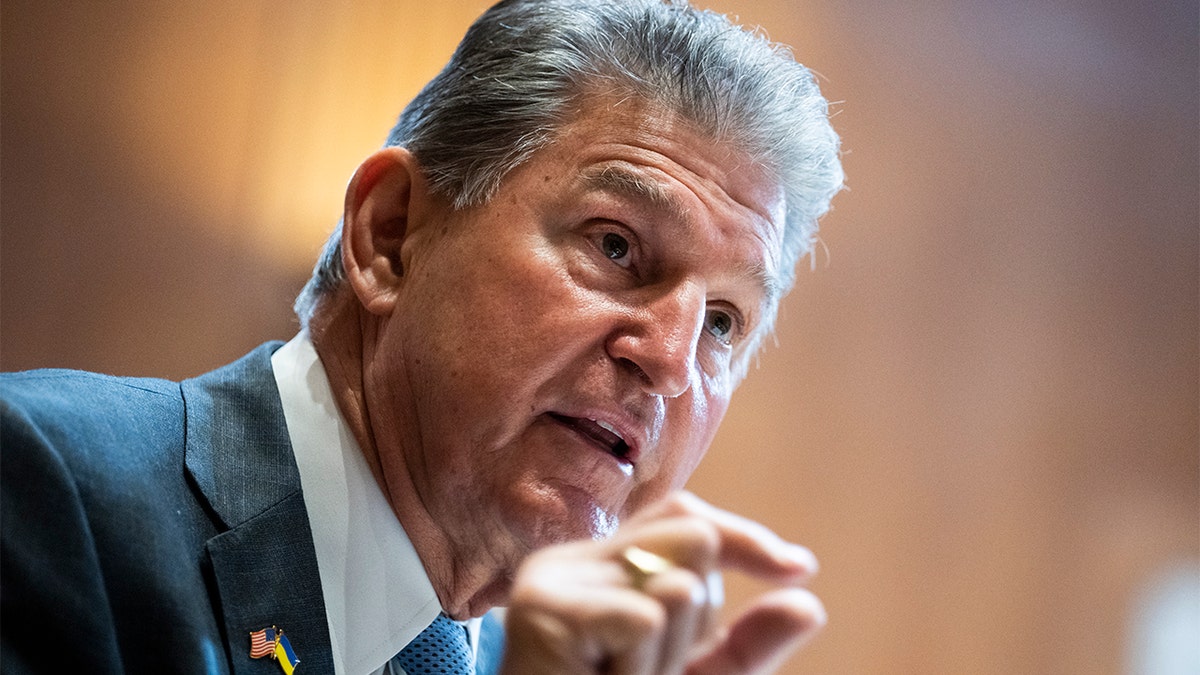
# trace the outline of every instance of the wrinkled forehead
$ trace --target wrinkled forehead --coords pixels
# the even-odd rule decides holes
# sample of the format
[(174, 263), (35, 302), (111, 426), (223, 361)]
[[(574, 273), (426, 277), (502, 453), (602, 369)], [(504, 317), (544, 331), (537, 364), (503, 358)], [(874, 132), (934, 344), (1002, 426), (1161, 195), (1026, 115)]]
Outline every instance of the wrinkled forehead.
[[(765, 229), (778, 237), (778, 241), (772, 242), (772, 249), (781, 249), (787, 220), (787, 192), (778, 171), (740, 140), (741, 135), (732, 130), (711, 129), (662, 103), (633, 94), (622, 88), (609, 90), (593, 87), (577, 97), (565, 120), (555, 132), (552, 144), (569, 136), (595, 134), (601, 131), (623, 130), (631, 138), (647, 139), (651, 142), (667, 141), (662, 147), (672, 160), (685, 164), (690, 171), (715, 185), (767, 224)], [(666, 202), (671, 197), (662, 193), (652, 182), (624, 180), (625, 176), (612, 176), (614, 182), (623, 181), (626, 188), (657, 202)]]

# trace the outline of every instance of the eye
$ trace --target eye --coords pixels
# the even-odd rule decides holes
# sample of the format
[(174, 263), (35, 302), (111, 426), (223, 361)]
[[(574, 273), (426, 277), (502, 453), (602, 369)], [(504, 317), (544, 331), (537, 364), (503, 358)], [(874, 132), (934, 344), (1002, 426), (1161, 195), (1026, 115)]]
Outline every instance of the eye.
[(705, 320), (705, 329), (723, 344), (727, 345), (731, 344), (736, 324), (734, 318), (727, 312), (720, 310), (707, 310)]
[(601, 247), (605, 256), (619, 265), (623, 267), (629, 267), (632, 262), (629, 255), (629, 241), (624, 237), (618, 234), (610, 232), (604, 235), (601, 242)]

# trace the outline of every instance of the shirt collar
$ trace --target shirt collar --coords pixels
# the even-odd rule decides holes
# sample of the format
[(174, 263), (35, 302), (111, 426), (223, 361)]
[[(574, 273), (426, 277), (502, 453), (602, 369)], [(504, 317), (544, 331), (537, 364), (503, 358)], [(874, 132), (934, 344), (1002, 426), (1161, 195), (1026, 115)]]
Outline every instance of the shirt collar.
[[(303, 331), (273, 354), (272, 363), (289, 435), (292, 442), (313, 537), (330, 634), (336, 674), (360, 675), (376, 671), (435, 619), (441, 608), (421, 561), (370, 470), (357, 443), (338, 410), (324, 369), (307, 332)], [(473, 647), (478, 644), (478, 619), (467, 623)]]

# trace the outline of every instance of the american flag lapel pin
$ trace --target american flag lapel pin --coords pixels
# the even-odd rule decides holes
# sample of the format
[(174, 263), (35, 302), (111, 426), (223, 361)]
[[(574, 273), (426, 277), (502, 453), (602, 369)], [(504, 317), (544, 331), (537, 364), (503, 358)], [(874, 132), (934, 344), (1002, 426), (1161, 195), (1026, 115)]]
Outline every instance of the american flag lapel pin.
[(250, 632), (250, 657), (256, 659), (268, 656), (277, 661), (286, 675), (292, 675), (300, 661), (292, 648), (288, 639), (282, 630), (274, 626)]

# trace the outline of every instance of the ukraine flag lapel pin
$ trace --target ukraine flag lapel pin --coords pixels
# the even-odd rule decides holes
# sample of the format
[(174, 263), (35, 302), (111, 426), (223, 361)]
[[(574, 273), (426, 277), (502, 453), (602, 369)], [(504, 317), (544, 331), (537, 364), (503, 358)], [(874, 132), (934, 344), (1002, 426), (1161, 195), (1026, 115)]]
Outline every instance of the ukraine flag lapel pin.
[(286, 675), (292, 675), (296, 667), (300, 662), (291, 646), (290, 642), (282, 630), (273, 625), (250, 633), (250, 657), (256, 659), (268, 656), (277, 661)]

